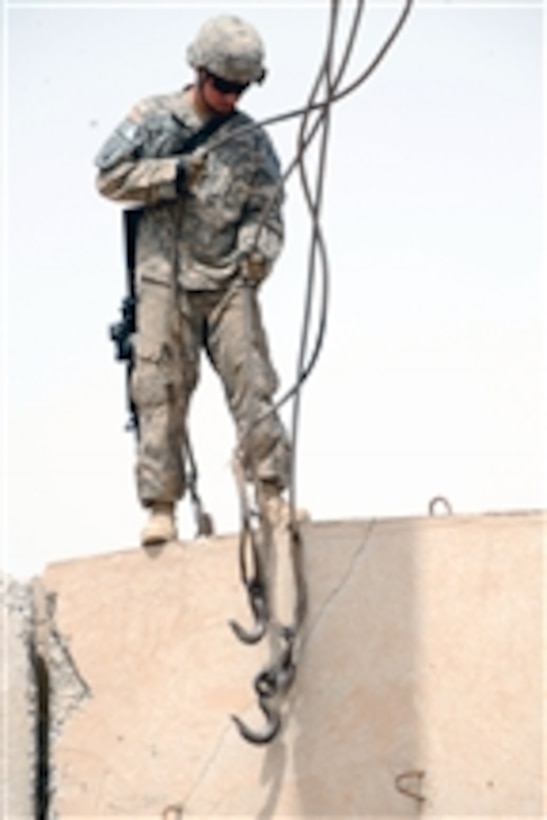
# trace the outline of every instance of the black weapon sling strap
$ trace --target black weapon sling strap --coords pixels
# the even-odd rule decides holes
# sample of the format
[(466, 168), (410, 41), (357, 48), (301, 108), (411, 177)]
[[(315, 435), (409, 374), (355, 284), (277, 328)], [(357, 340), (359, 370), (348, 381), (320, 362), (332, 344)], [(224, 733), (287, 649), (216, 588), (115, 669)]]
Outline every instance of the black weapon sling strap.
[[(126, 261), (128, 271), (134, 272), (135, 260), (135, 246), (138, 223), (146, 207), (138, 207), (123, 210), (123, 230), (125, 239)], [(189, 154), (206, 142), (221, 126), (238, 113), (234, 110), (227, 114), (214, 117), (203, 126), (188, 137), (177, 154)], [(173, 118), (178, 124), (185, 125), (179, 118), (172, 114)]]

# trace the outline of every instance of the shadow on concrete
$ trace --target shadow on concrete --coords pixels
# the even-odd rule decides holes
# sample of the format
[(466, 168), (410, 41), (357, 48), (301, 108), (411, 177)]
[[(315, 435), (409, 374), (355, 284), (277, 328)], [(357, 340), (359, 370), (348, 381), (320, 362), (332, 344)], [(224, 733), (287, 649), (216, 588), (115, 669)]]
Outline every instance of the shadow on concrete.
[(424, 771), (419, 742), (419, 717), (416, 710), (417, 654), (419, 631), (413, 530), (408, 524), (377, 527), (374, 521), (314, 526), (305, 542), (309, 584), (309, 613), (306, 626), (303, 655), (293, 698), (291, 721), (295, 724), (294, 765), (300, 817), (402, 816), (418, 814), (422, 808)]

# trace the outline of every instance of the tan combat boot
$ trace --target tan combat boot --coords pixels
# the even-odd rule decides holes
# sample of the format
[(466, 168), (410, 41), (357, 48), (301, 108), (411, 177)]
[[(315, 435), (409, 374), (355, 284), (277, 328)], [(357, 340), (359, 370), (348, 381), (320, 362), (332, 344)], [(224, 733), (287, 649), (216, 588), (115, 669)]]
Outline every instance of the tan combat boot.
[(174, 515), (174, 504), (167, 502), (156, 502), (151, 506), (150, 517), (141, 534), (141, 546), (148, 546), (157, 545), (176, 540), (177, 536)]

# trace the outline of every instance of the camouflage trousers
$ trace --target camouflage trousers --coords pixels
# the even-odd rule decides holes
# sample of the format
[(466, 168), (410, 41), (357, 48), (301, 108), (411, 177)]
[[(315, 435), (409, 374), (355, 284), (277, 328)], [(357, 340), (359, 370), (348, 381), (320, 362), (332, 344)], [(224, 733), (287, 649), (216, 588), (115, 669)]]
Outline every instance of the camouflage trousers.
[(203, 291), (175, 293), (173, 288), (161, 282), (145, 281), (139, 285), (137, 317), (138, 331), (135, 341), (135, 365), (132, 376), (131, 393), (138, 411), (139, 433), (136, 473), (138, 495), (143, 505), (148, 506), (157, 501), (173, 502), (182, 497), (186, 488), (183, 455), (186, 432), (186, 419), (190, 398), (198, 382), (201, 350), (205, 349), (214, 368), (221, 378), (227, 402), (237, 429), (240, 451), (247, 479), (256, 476), (259, 480), (275, 482), (281, 490), (289, 484), (291, 448), (277, 413), (272, 409), (277, 377), (272, 366), (255, 291), (236, 282), (225, 290), (210, 292)]

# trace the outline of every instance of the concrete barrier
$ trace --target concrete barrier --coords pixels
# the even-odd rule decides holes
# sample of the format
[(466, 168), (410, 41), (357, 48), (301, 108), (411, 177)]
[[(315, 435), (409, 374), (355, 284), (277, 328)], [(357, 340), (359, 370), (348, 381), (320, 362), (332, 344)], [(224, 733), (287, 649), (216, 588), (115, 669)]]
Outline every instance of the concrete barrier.
[(237, 538), (231, 537), (174, 544), (152, 554), (133, 550), (51, 565), (43, 577), (49, 610), (49, 655), (52, 727), (50, 764), (51, 816), (58, 818), (177, 818), (392, 817), (410, 816), (508, 818), (543, 816), (542, 562), (544, 515), (520, 514), (306, 524), (304, 536), (309, 605), (297, 678), (285, 704), (284, 730), (270, 746), (255, 747), (242, 740), (228, 716), (234, 712), (259, 729), (262, 723), (250, 682), (269, 655), (267, 641), (251, 648), (239, 642), (226, 624), (230, 617), (249, 624), (248, 611), (237, 568)]

